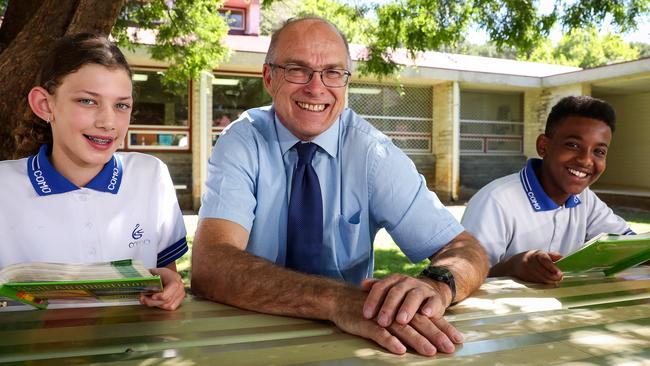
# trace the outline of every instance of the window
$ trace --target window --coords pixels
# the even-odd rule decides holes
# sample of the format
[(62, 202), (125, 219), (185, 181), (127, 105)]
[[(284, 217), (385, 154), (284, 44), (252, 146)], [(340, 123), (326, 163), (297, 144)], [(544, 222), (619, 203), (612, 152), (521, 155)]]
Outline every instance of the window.
[(406, 86), (401, 90), (395, 87), (361, 83), (351, 83), (349, 90), (348, 103), (351, 108), (362, 117), (391, 138), (393, 142), (405, 152), (414, 154), (421, 153), (431, 153), (432, 129), (433, 124), (432, 87)]
[(241, 31), (245, 30), (245, 9), (224, 8), (219, 10), (220, 15), (222, 15), (226, 20), (231, 30), (241, 30)]
[(187, 86), (171, 87), (166, 87), (161, 83), (162, 71), (133, 70), (134, 98), (134, 108), (132, 116), (132, 122), (126, 140), (126, 148), (132, 150), (189, 150), (188, 101), (188, 91)]
[(272, 100), (264, 88), (262, 77), (239, 76), (233, 75), (217, 74), (213, 80), (213, 84), (212, 139), (214, 143), (223, 129), (230, 123), (238, 118), (241, 113), (248, 109), (271, 104)]
[(519, 93), (507, 93), (463, 91), (461, 95), (460, 122), (460, 155), (523, 155), (523, 95)]

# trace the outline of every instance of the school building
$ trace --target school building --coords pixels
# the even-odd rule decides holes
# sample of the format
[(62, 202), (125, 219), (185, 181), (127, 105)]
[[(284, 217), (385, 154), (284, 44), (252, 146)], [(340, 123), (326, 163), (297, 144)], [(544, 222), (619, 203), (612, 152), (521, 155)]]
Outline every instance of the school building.
[[(405, 66), (397, 79), (362, 77), (354, 73), (347, 95), (347, 105), (386, 134), (411, 157), (431, 188), (444, 202), (466, 198), (493, 179), (518, 171), (529, 157), (536, 157), (535, 140), (543, 131), (550, 108), (561, 98), (568, 95), (589, 95), (606, 100), (616, 108), (618, 124), (608, 156), (607, 170), (593, 188), (606, 200), (645, 207), (650, 204), (650, 58), (587, 69), (501, 59), (433, 52), (422, 53), (414, 62), (401, 51), (394, 55)], [(169, 165), (181, 206), (184, 210), (198, 210), (212, 146), (223, 129), (246, 109), (269, 104), (271, 100), (262, 87), (261, 71), (270, 37), (259, 36), (259, 1), (255, 0), (226, 1), (224, 13), (231, 21), (231, 31), (224, 41), (233, 51), (229, 60), (177, 90), (163, 88), (160, 75), (167, 65), (149, 58), (145, 45), (126, 55), (134, 70), (133, 80), (136, 92), (134, 116), (123, 150), (147, 152), (157, 156)], [(351, 53), (355, 63), (364, 50), (362, 45), (351, 45)]]

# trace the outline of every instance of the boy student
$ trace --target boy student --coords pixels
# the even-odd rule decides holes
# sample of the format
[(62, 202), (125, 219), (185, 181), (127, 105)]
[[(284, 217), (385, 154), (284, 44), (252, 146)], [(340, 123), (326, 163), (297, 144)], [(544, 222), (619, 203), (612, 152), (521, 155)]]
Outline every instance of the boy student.
[(141, 260), (153, 273), (161, 276), (164, 287), (163, 292), (141, 298), (142, 304), (173, 310), (179, 306), (185, 295), (182, 280), (176, 272), (175, 260), (187, 252), (186, 232), (169, 173), (165, 165), (153, 156), (136, 153), (116, 153), (117, 147), (123, 142), (129, 126), (133, 101), (131, 71), (121, 51), (104, 37), (91, 34), (79, 34), (60, 38), (42, 65), (37, 84), (28, 94), (29, 105), (37, 118), (23, 122), (17, 130), (18, 151), (31, 157), (0, 162), (0, 231), (2, 238), (0, 249), (0, 268), (14, 263), (31, 262), (87, 263), (104, 262), (129, 258)]
[(563, 275), (554, 262), (580, 248), (584, 242), (603, 232), (628, 234), (632, 232), (626, 222), (618, 216), (588, 188), (605, 170), (607, 153), (615, 126), (615, 113), (612, 107), (602, 100), (586, 96), (571, 96), (561, 99), (552, 109), (547, 120), (545, 132), (538, 137), (536, 144), (537, 152), (542, 159), (530, 159), (520, 172), (495, 180), (478, 191), (469, 202), (461, 222), (483, 245), (488, 253), (491, 266), (489, 276), (513, 276), (527, 281), (545, 283), (555, 283), (561, 280)]

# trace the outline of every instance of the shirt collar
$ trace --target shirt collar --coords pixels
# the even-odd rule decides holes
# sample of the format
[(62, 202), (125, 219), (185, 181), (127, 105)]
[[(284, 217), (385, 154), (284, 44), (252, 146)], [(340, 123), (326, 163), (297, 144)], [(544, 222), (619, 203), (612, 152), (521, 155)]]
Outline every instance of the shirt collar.
[[(540, 168), (543, 159), (528, 159), (527, 165), (519, 173), (521, 183), (530, 204), (534, 211), (538, 212), (554, 210), (560, 207), (547, 195), (539, 181), (535, 173), (536, 169)], [(574, 207), (581, 203), (580, 199), (575, 195), (571, 195), (564, 204), (565, 207), (570, 208)]]
[[(80, 188), (63, 177), (52, 165), (47, 157), (47, 153), (52, 150), (49, 145), (42, 145), (37, 154), (29, 157), (27, 160), (28, 175), (34, 189), (39, 196), (44, 196), (69, 192)], [(96, 176), (85, 186), (87, 188), (102, 192), (106, 192), (114, 194), (118, 193), (123, 174), (122, 163), (120, 157), (114, 154), (109, 162), (107, 162), (97, 176)]]
[[(325, 131), (311, 141), (316, 144), (331, 156), (335, 158), (337, 156), (339, 140), (340, 115), (335, 122)], [(274, 121), (281, 149), (283, 155), (295, 145), (295, 144), (301, 140), (295, 136), (280, 122), (279, 117), (275, 113), (275, 121)]]

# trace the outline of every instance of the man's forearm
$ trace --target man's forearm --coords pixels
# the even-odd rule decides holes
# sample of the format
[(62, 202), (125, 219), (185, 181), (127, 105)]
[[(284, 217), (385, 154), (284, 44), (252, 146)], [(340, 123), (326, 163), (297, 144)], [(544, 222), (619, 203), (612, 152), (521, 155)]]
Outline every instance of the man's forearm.
[(192, 292), (209, 299), (247, 309), (266, 313), (320, 319), (331, 319), (331, 313), (336, 307), (337, 297), (349, 291), (359, 291), (340, 282), (320, 277), (294, 272), (278, 266), (264, 259), (229, 245), (222, 244), (211, 246), (208, 251), (202, 246), (197, 246), (193, 254)]
[(487, 275), (489, 266), (487, 256), (484, 249), (473, 236), (466, 232), (460, 234), (443, 249), (431, 258), (431, 264), (435, 266), (446, 266), (454, 275), (456, 290), (456, 294), (455, 301), (463, 300), (480, 287)]

